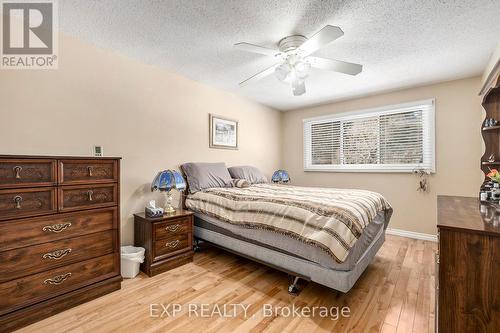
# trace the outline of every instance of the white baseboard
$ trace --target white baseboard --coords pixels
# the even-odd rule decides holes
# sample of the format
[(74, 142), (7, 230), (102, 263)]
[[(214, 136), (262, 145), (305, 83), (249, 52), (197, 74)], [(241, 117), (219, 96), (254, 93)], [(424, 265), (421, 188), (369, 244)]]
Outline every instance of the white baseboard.
[(437, 235), (428, 234), (422, 233), (403, 230), (399, 229), (387, 228), (386, 231), (387, 234), (405, 237), (422, 240), (437, 242)]

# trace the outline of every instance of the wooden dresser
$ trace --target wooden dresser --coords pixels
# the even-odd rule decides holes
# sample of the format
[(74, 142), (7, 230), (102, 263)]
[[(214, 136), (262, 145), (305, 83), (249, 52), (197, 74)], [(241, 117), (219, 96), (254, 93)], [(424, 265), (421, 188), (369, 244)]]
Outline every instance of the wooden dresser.
[(0, 156), (0, 332), (8, 332), (118, 289), (121, 285), (119, 239), (119, 202), (120, 158), (97, 158), (16, 156)]
[(454, 332), (500, 332), (500, 215), (493, 206), (482, 204), (476, 198), (443, 196), (438, 196), (438, 228), (439, 246), (437, 256), (438, 269), (436, 282), (437, 320), (439, 333)]
[(174, 214), (156, 218), (147, 218), (144, 213), (134, 215), (135, 219), (134, 230), (135, 245), (146, 248), (145, 257), (145, 261), (141, 265), (141, 270), (149, 276), (153, 276), (166, 271), (185, 264), (191, 262), (194, 254), (193, 247), (193, 213), (185, 210), (177, 210)]

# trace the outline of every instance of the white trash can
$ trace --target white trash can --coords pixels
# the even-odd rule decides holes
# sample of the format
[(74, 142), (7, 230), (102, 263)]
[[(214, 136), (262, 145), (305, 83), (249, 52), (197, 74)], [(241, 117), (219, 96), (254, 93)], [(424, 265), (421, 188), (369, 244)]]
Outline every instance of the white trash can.
[(121, 246), (121, 275), (125, 278), (133, 278), (137, 276), (140, 270), (140, 263), (143, 263), (144, 259), (145, 249), (141, 247), (127, 246)]

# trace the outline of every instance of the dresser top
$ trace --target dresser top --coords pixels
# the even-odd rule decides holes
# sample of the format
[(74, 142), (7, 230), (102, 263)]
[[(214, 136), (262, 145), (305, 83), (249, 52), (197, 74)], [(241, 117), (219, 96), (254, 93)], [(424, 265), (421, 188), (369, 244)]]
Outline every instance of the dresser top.
[(84, 156), (56, 156), (34, 155), (1, 155), (0, 153), (0, 159), (61, 159), (69, 160), (74, 159), (79, 159), (77, 160), (83, 159), (90, 160), (88, 159), (103, 160), (107, 160), (105, 159), (112, 160), (121, 159), (121, 157), (106, 157)]
[(471, 232), (482, 233), (498, 236), (500, 236), (500, 208), (498, 212), (496, 208), (488, 204), (482, 204), (477, 198), (471, 197), (447, 196), (438, 196), (437, 201), (438, 223), (438, 228), (454, 229), (458, 229)]

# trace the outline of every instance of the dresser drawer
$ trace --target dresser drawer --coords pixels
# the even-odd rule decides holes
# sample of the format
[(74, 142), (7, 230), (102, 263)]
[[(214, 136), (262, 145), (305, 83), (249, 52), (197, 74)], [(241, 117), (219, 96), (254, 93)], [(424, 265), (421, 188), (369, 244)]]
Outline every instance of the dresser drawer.
[(39, 186), (52, 186), (56, 184), (56, 161), (48, 159), (0, 159), (0, 189), (7, 188), (13, 188)]
[(171, 237), (176, 235), (180, 235), (191, 232), (191, 218), (189, 217), (184, 218), (172, 221), (160, 223), (155, 223), (154, 225), (155, 239), (157, 240)]
[(192, 241), (190, 240), (191, 232), (183, 234), (164, 239), (156, 241), (154, 247), (154, 259), (163, 256), (170, 255), (174, 255), (182, 251), (191, 250), (192, 245)]
[(107, 255), (36, 274), (2, 283), (0, 285), (0, 315), (41, 301), (82, 287), (111, 277), (119, 275), (118, 261), (115, 254)]
[(62, 185), (79, 184), (118, 182), (118, 162), (115, 160), (59, 160), (59, 183)]
[(102, 231), (114, 229), (118, 229), (118, 215), (117, 208), (108, 208), (89, 211), (62, 214), (40, 217), (20, 220), (0, 222), (0, 252), (27, 246), (39, 244)]
[(55, 213), (57, 209), (56, 200), (56, 189), (51, 187), (47, 187), (45, 188), (23, 189), (18, 189), (0, 190), (0, 220), (33, 216)]
[(116, 242), (113, 229), (102, 232), (88, 235), (75, 238), (71, 238), (12, 250), (3, 252), (0, 252), (0, 262), (2, 262), (2, 270), (0, 270), (0, 283), (15, 279), (21, 277), (60, 267), (68, 264), (113, 253)]
[(104, 185), (71, 186), (61, 187), (59, 189), (59, 196), (58, 200), (59, 204), (59, 211), (63, 212), (84, 209), (104, 207), (117, 205), (118, 200), (117, 195), (117, 184), (106, 184)]

